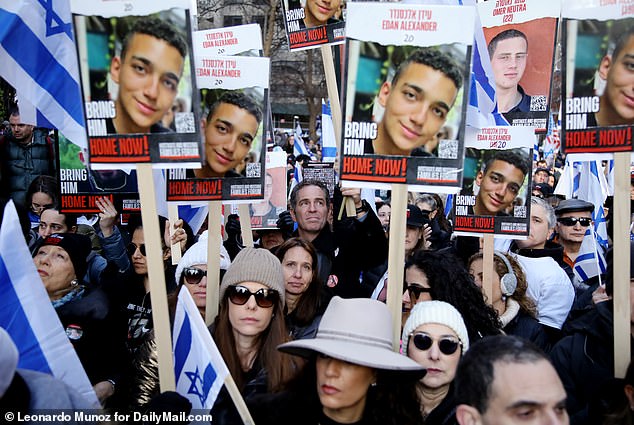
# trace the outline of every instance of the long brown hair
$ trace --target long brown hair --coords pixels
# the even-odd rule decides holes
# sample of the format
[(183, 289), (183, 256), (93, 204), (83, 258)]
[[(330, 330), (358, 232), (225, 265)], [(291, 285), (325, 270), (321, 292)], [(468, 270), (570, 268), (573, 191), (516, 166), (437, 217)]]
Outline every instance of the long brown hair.
[[(277, 346), (288, 341), (288, 334), (282, 313), (283, 309), (282, 301), (278, 297), (278, 302), (273, 307), (273, 314), (269, 326), (259, 335), (257, 343), (258, 349), (257, 357), (262, 367), (267, 373), (267, 382), (268, 390), (272, 392), (277, 391), (292, 377), (298, 368), (291, 356), (278, 351)], [(229, 319), (229, 303), (228, 292), (226, 292), (220, 304), (219, 313), (214, 322), (213, 337), (224, 360), (237, 386), (242, 391), (247, 383), (245, 373), (242, 368), (236, 348), (236, 344), (231, 323)]]
[(294, 314), (297, 321), (300, 325), (305, 325), (311, 322), (320, 310), (322, 284), (319, 279), (318, 272), (318, 259), (316, 251), (312, 243), (297, 237), (289, 239), (277, 248), (276, 254), (283, 266), (284, 255), (291, 249), (297, 247), (304, 249), (311, 256), (312, 278), (307, 289), (299, 298), (294, 310)]

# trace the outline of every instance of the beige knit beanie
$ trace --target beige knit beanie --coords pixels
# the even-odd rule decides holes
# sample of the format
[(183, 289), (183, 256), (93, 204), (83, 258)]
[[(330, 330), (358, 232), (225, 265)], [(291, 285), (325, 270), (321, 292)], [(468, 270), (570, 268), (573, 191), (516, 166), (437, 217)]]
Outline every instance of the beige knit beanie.
[(285, 287), (282, 267), (278, 258), (266, 249), (246, 247), (239, 252), (226, 272), (222, 280), (220, 288), (220, 299), (222, 302), (226, 289), (230, 286), (236, 285), (245, 282), (255, 282), (263, 284), (269, 288), (278, 292), (283, 305), (285, 305)]

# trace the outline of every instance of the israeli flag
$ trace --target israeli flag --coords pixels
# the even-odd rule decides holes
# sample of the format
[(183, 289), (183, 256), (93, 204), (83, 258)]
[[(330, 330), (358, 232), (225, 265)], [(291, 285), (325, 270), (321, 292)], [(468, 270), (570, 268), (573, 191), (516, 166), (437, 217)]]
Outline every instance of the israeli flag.
[(314, 160), (314, 155), (306, 147), (304, 141), (302, 137), (302, 131), (301, 127), (298, 122), (295, 131), (294, 151), (293, 153), (295, 157), (303, 154), (308, 156)]
[(8, 332), (18, 348), (20, 357), (18, 367), (50, 374), (77, 390), (85, 399), (98, 408), (99, 403), (91, 385), (53, 307), (35, 267), (21, 229), (17, 213), (12, 200), (6, 205), (0, 229), (0, 301), (0, 326)]
[(20, 112), (22, 120), (45, 128), (56, 128), (67, 138), (80, 147), (87, 149), (87, 144), (79, 80), (78, 66), (71, 21), (70, 5), (68, 0), (0, 0), (0, 76), (15, 88), (20, 100)]
[(224, 382), (229, 372), (188, 290), (182, 289), (179, 294), (175, 316), (173, 346), (176, 383), (176, 391), (190, 401), (193, 409), (211, 409)]
[(322, 162), (335, 162), (337, 155), (337, 147), (334, 127), (333, 125), (331, 109), (329, 100), (322, 99), (322, 131), (321, 135), (322, 145)]

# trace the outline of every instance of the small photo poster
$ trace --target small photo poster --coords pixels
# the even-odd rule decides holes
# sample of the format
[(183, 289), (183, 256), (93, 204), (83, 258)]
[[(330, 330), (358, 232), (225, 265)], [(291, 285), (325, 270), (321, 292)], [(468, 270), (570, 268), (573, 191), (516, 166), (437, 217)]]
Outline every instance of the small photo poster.
[(273, 229), (277, 228), (277, 222), (279, 214), (287, 209), (287, 187), (286, 182), (287, 156), (285, 152), (281, 151), (277, 152), (266, 152), (266, 160), (264, 190), (264, 196), (263, 200), (252, 203), (250, 207), (251, 225), (252, 229)]
[(348, 3), (348, 17), (343, 105), (342, 151), (339, 179), (357, 187), (388, 189), (392, 183), (408, 184), (410, 191), (454, 192), (461, 186), (465, 120), (468, 98), (475, 9), (471, 6), (450, 6), (391, 3)]
[(581, 5), (573, 1), (564, 1), (562, 12), (563, 23), (562, 56), (562, 149), (567, 153), (606, 153), (632, 150), (632, 126), (634, 122), (634, 91), (632, 82), (634, 73), (634, 4), (622, 1), (588, 0)]
[(559, 0), (499, 0), (478, 3), (478, 11), (482, 25), (494, 79), (498, 112), (502, 114), (512, 126), (533, 126), (540, 132), (546, 132), (550, 106), (550, 92), (553, 68), (557, 26), (561, 5)]
[(478, 129), (467, 127), (463, 186), (459, 194), (455, 196), (452, 214), (454, 229), (457, 234), (474, 235), (489, 234), (493, 233), (497, 236), (515, 239), (521, 239), (528, 236), (530, 216), (530, 188), (533, 148), (535, 139), (534, 128), (524, 127), (501, 126)]
[(189, 5), (188, 0), (169, 0), (112, 2), (107, 0), (72, 0), (71, 8), (78, 55), (89, 151), (89, 160), (93, 168), (106, 168), (131, 167), (136, 163), (151, 163), (167, 168), (176, 164), (185, 168), (198, 167), (201, 160), (198, 93), (194, 76)]
[(345, 40), (345, 22), (347, 18), (346, 4), (350, 4), (345, 0), (333, 0), (326, 2), (319, 0), (281, 0), (289, 50), (301, 50), (313, 48), (328, 44), (342, 44)]

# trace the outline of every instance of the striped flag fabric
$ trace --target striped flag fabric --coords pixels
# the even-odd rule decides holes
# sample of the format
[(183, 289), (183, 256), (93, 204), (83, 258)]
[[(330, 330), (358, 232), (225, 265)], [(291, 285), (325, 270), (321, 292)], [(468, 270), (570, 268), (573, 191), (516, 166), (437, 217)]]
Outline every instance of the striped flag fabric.
[(294, 138), (294, 151), (293, 153), (295, 157), (302, 155), (306, 155), (310, 157), (310, 158), (314, 160), (314, 156), (306, 147), (304, 141), (302, 137), (302, 131), (301, 126), (298, 121), (295, 131)]
[(23, 99), (19, 106), (22, 120), (26, 119), (36, 126), (58, 129), (64, 136), (80, 147), (87, 149), (87, 143), (82, 104), (76, 51), (72, 29), (69, 0), (0, 0), (0, 76), (15, 88), (19, 99)]
[(75, 351), (72, 346), (52, 305), (35, 267), (21, 229), (17, 213), (12, 200), (5, 207), (0, 233), (0, 318), (0, 326), (7, 331), (17, 346), (20, 356), (18, 367), (50, 374), (77, 390), (88, 401), (98, 409), (99, 403), (87, 376)]
[(322, 99), (322, 121), (321, 119), (322, 127), (321, 133), (322, 149), (322, 162), (335, 162), (337, 155), (337, 147), (331, 112), (330, 104), (329, 100)]
[(173, 343), (174, 365), (176, 381), (176, 391), (191, 402), (193, 409), (211, 409), (224, 382), (229, 372), (202, 318), (188, 290), (184, 289), (179, 292), (178, 301), (175, 314)]

